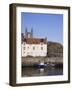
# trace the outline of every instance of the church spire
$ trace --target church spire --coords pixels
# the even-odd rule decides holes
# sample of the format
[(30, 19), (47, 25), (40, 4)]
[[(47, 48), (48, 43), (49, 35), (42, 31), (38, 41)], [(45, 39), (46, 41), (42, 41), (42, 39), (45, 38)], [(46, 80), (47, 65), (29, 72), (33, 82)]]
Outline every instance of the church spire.
[(33, 28), (31, 28), (31, 36), (33, 39)]
[(27, 39), (27, 28), (25, 28), (25, 36)]

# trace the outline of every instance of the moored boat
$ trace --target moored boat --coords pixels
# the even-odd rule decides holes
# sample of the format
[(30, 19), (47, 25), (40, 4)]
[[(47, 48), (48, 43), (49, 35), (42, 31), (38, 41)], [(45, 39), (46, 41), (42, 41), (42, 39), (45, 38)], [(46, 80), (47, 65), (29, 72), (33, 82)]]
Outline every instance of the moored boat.
[(37, 64), (34, 64), (34, 67), (42, 68), (46, 67), (46, 64), (43, 62), (41, 62)]

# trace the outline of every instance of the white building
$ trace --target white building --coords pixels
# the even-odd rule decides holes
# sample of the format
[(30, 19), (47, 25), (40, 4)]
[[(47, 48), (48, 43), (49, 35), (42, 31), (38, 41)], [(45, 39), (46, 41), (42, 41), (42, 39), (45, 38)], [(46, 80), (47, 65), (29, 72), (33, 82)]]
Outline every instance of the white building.
[(22, 51), (21, 49), (22, 53), (22, 57), (31, 56), (35, 57), (38, 56), (46, 56), (47, 54), (47, 39), (45, 38), (46, 39), (40, 38), (33, 38), (33, 31), (31, 29), (31, 32), (27, 32), (26, 30), (25, 34), (26, 35), (22, 34), (22, 45), (21, 43), (22, 47), (21, 45)]

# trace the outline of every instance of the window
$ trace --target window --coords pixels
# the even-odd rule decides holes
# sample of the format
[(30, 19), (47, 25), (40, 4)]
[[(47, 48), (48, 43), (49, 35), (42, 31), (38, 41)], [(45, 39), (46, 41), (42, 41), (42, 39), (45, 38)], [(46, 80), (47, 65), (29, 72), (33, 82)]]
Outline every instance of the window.
[(29, 47), (28, 48), (29, 50)]
[(29, 52), (27, 52), (27, 55), (29, 55)]
[(41, 44), (42, 45), (43, 45), (42, 41)]
[(43, 47), (41, 47), (41, 50), (43, 50)]
[(24, 53), (25, 55), (25, 52)]
[(35, 47), (33, 47), (33, 50), (35, 50)]
[(25, 51), (25, 46), (24, 49)]
[(24, 42), (24, 46), (26, 43), (27, 42)]

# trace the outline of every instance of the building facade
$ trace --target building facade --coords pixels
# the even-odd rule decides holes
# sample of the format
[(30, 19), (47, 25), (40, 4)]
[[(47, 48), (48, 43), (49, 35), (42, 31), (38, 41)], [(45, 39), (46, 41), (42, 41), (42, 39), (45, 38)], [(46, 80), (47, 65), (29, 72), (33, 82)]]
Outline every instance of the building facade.
[(43, 56), (43, 57), (47, 55), (47, 39), (45, 38), (34, 38), (33, 35), (33, 31), (31, 28), (31, 32), (27, 32), (27, 28), (24, 35), (22, 32), (21, 38), (22, 40), (21, 45), (21, 49), (22, 57), (31, 56), (35, 57), (42, 56)]

